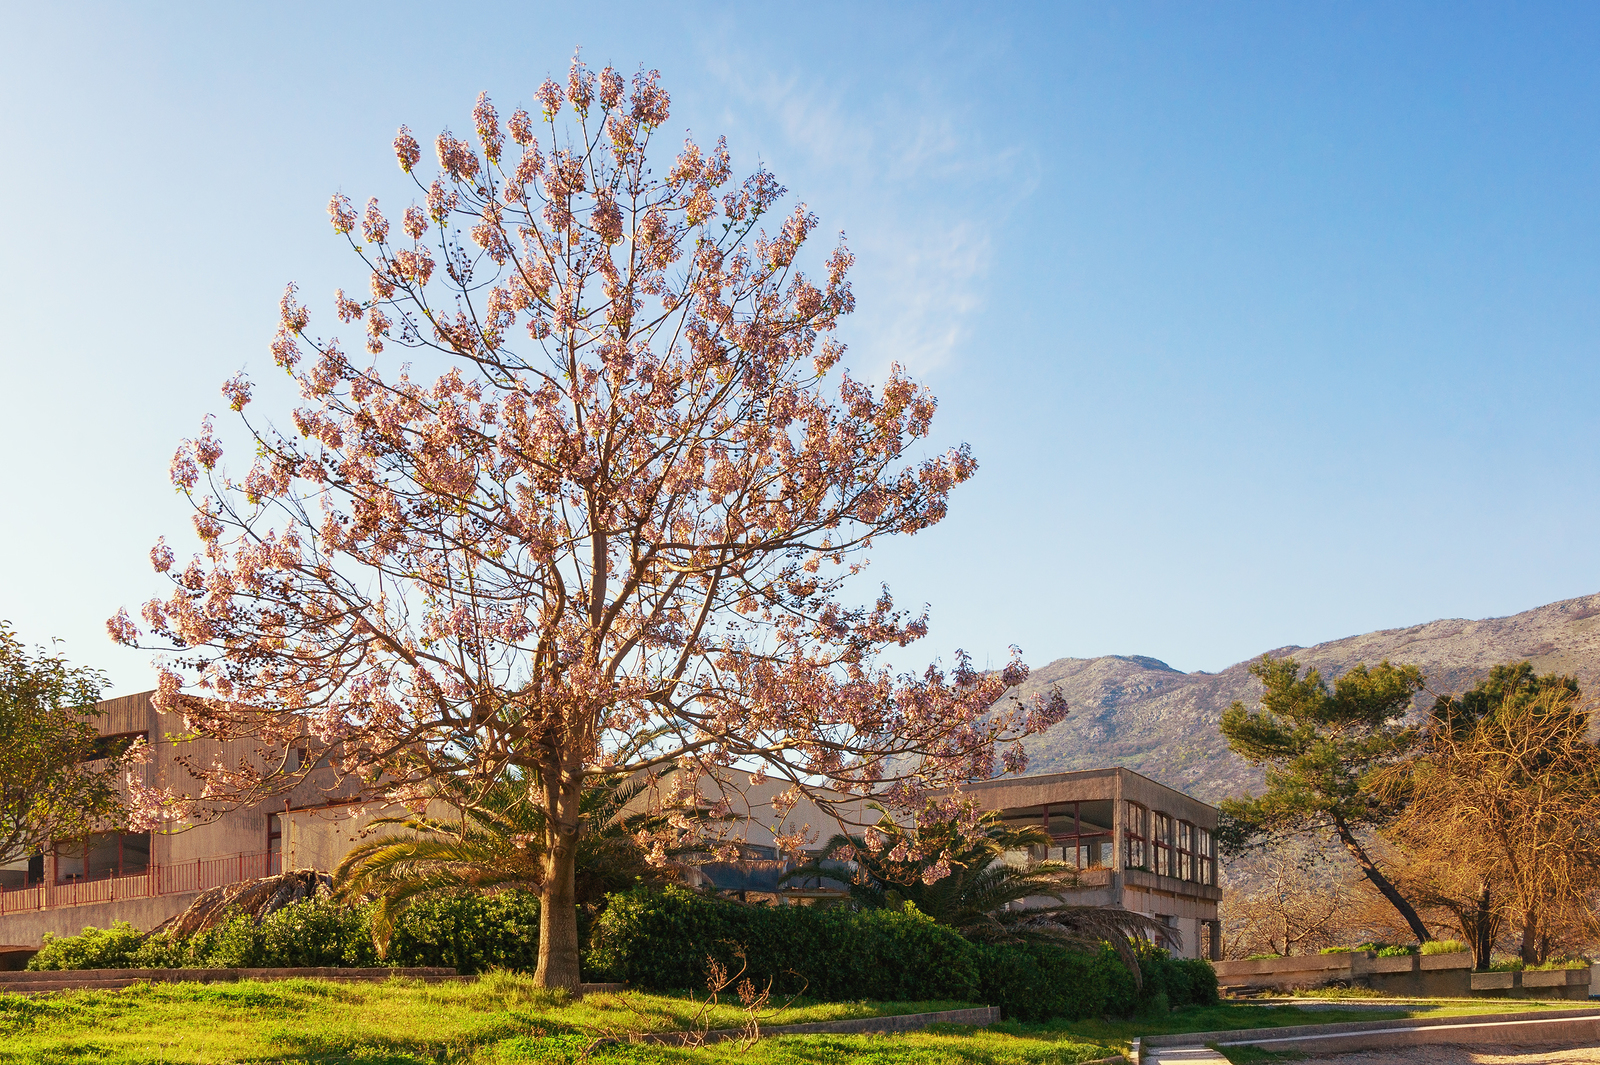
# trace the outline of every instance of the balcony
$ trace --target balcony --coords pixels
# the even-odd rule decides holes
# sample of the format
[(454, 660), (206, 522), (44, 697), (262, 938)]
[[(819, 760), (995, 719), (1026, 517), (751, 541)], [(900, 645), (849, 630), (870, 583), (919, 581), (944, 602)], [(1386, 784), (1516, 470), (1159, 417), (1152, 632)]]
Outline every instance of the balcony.
[(153, 865), (146, 871), (135, 875), (81, 880), (0, 891), (0, 914), (105, 903), (119, 900), (198, 892), (281, 873), (281, 855), (274, 852), (230, 855), (175, 864)]
[(1122, 872), (1123, 882), (1126, 887), (1135, 887), (1175, 895), (1218, 901), (1222, 894), (1221, 889), (1214, 885), (1203, 884), (1196, 881), (1180, 879), (1136, 868), (1129, 868)]

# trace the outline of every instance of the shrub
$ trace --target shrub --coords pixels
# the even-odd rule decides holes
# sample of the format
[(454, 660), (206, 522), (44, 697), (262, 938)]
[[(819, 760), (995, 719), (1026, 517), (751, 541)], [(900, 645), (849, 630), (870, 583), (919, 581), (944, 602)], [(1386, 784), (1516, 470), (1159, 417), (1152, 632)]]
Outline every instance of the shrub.
[(1451, 939), (1449, 940), (1433, 940), (1422, 944), (1420, 950), (1421, 955), (1428, 956), (1441, 954), (1469, 952), (1471, 948), (1465, 943), (1458, 940)]
[(1131, 986), (1127, 973), (1111, 951), (1091, 955), (1050, 944), (1028, 944), (1016, 945), (988, 945), (975, 948), (978, 962), (978, 1000), (1000, 1008), (1005, 1018), (1031, 1022), (1060, 1018), (1075, 1020), (1105, 1015), (1114, 984), (1113, 969)]
[(1397, 945), (1385, 946), (1376, 951), (1378, 957), (1397, 957), (1410, 956), (1417, 953), (1417, 948), (1413, 946)]
[(41, 950), (28, 963), (28, 970), (52, 970), (116, 968), (127, 967), (140, 946), (144, 935), (126, 921), (117, 921), (108, 929), (85, 927), (78, 936), (60, 937), (46, 932)]
[(974, 945), (907, 905), (904, 910), (745, 906), (698, 895), (678, 887), (614, 895), (594, 926), (585, 966), (592, 979), (623, 980), (654, 991), (702, 988), (708, 955), (737, 971), (736, 949), (743, 948), (751, 975), (761, 984), (770, 977), (779, 994), (800, 991), (820, 1000), (949, 998), (979, 1001), (1000, 1007), (1007, 1017), (1025, 1021), (1132, 1014), (1144, 1009), (1214, 1004), (1218, 999), (1216, 974), (1207, 961), (1172, 957), (1149, 945), (1139, 951), (1142, 991), (1109, 945), (1091, 954), (1048, 943)]
[[(593, 927), (586, 966), (595, 978), (627, 981), (641, 987), (666, 991), (704, 987), (708, 955), (737, 972), (742, 963), (759, 985), (771, 979), (776, 993), (800, 992), (822, 1000), (943, 998), (971, 1000), (977, 988), (976, 949), (953, 930), (940, 925), (908, 906), (905, 910), (855, 911), (841, 907), (744, 906), (670, 887), (662, 890), (643, 889), (613, 896)], [(745, 952), (744, 964), (735, 955), (738, 949)]]
[(1220, 1003), (1219, 983), (1215, 969), (1206, 959), (1190, 958), (1171, 959), (1175, 970), (1182, 973), (1187, 979), (1188, 995), (1186, 999), (1174, 1004), (1178, 1006), (1214, 1006)]
[[(418, 900), (401, 915), (389, 944), (387, 963), (399, 966), (453, 966), (464, 975), (494, 968), (529, 971), (537, 967), (540, 913), (538, 896), (525, 891), (509, 890), (486, 896), (465, 890)], [(361, 934), (366, 935), (365, 917)]]
[(1545, 971), (1571, 969), (1576, 970), (1590, 968), (1592, 964), (1587, 958), (1577, 957), (1556, 957), (1536, 965), (1524, 967), (1526, 971)]
[(1165, 951), (1147, 945), (1141, 948), (1138, 955), (1143, 987), (1132, 1000), (1112, 1003), (1113, 1011), (1125, 1014), (1137, 1012), (1166, 1012), (1155, 1005), (1163, 996), (1170, 1008), (1213, 1005), (1219, 1001), (1218, 980), (1210, 963), (1202, 959), (1174, 958)]
[[(225, 968), (368, 967), (382, 965), (370, 936), (370, 909), (346, 907), (323, 896), (284, 906), (257, 923), (241, 914), (213, 928), (179, 940), (164, 934), (146, 936), (123, 921), (106, 930), (87, 928), (77, 937), (46, 937), (45, 947), (29, 962), (32, 969), (221, 967)], [(492, 967), (529, 970), (537, 963), (538, 899), (527, 892), (509, 891), (487, 896), (464, 892), (419, 899), (398, 921), (386, 963), (397, 966), (453, 966), (463, 973), (476, 973)]]

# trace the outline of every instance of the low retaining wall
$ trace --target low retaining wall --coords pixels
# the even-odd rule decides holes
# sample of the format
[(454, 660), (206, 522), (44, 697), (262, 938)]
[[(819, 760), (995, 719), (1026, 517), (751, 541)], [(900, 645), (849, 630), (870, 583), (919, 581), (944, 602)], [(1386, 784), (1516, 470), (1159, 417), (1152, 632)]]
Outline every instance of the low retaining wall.
[(1472, 973), (1471, 978), (1471, 993), (1480, 996), (1587, 1000), (1591, 992), (1592, 969), (1575, 969)]
[(0, 993), (36, 993), (48, 991), (117, 989), (139, 983), (194, 982), (205, 983), (250, 980), (268, 981), (301, 978), (310, 978), (344, 982), (385, 980), (393, 976), (434, 981), (461, 979), (452, 967), (372, 968), (307, 967), (303, 968), (258, 968), (112, 969), (0, 972)]
[(1469, 953), (1380, 957), (1370, 951), (1214, 963), (1221, 988), (1266, 987), (1284, 992), (1339, 983), (1368, 987), (1383, 994), (1408, 997), (1467, 997), (1474, 996), (1585, 1000), (1590, 997), (1592, 968), (1480, 973), (1472, 971), (1473, 956)]
[(1221, 987), (1269, 987), (1279, 990), (1312, 988), (1340, 982), (1368, 987), (1385, 994), (1434, 997), (1465, 997), (1472, 994), (1472, 954), (1466, 953), (1380, 957), (1371, 951), (1295, 957), (1218, 962), (1214, 964)]
[(61, 937), (78, 935), (85, 927), (108, 928), (117, 920), (127, 921), (141, 931), (147, 931), (184, 911), (199, 896), (197, 891), (170, 894), (143, 896), (75, 905), (9, 912), (0, 916), (0, 943), (36, 948), (42, 945), (45, 934)]

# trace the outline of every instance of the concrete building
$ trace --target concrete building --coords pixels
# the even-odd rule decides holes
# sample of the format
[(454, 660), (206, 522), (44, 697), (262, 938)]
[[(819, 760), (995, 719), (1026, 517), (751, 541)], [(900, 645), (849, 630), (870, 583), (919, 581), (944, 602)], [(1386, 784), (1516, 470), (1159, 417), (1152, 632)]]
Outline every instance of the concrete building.
[(1075, 772), (1004, 778), (969, 785), (966, 789), (987, 809), (1001, 810), (1006, 825), (1040, 825), (1051, 837), (1051, 844), (1031, 857), (1052, 859), (1076, 867), (1080, 887), (1067, 893), (1066, 904), (1116, 906), (1155, 918), (1179, 933), (1181, 955), (1221, 959), (1218, 872), (1215, 839), (1218, 811), (1211, 806), (1123, 767)]
[[(287, 796), (205, 820), (152, 832), (95, 834), (85, 841), (64, 841), (32, 857), (0, 867), (0, 955), (32, 952), (46, 933), (71, 936), (87, 926), (106, 927), (120, 919), (146, 930), (183, 911), (204, 890), (300, 867), (331, 868), (350, 846), (361, 826), (378, 814), (376, 808), (354, 802), (354, 788), (330, 769), (318, 769)], [(214, 740), (187, 738), (181, 716), (159, 714), (150, 704), (152, 691), (101, 701), (97, 725), (107, 754), (143, 737), (152, 745), (153, 757), (136, 771), (144, 785), (195, 794), (197, 781), (184, 764), (208, 764), (224, 753), (223, 745)], [(227, 753), (233, 759), (246, 753), (245, 744)], [(290, 751), (290, 762), (303, 754)]]
[[(124, 920), (146, 930), (183, 911), (204, 890), (297, 868), (333, 870), (374, 818), (396, 811), (381, 803), (360, 800), (354, 784), (321, 767), (287, 796), (166, 831), (99, 834), (84, 842), (63, 842), (44, 853), (0, 869), (0, 954), (22, 955), (38, 948), (45, 933), (67, 935)], [(1159, 919), (1177, 931), (1184, 955), (1221, 957), (1214, 808), (1127, 769), (1112, 769), (1006, 778), (971, 785), (966, 789), (985, 809), (1000, 810), (1008, 825), (1038, 824), (1052, 837), (1049, 847), (1007, 860), (1054, 859), (1076, 867), (1079, 885), (1065, 900), (1073, 904), (1121, 907)], [(842, 884), (791, 885), (780, 880), (793, 865), (772, 844), (778, 835), (797, 837), (814, 853), (840, 828), (836, 818), (805, 797), (791, 807), (776, 801), (786, 785), (771, 779), (755, 785), (746, 779), (742, 788), (726, 796), (735, 819), (728, 828), (755, 860), (692, 868), (690, 880), (722, 890), (768, 894), (791, 901), (840, 894)], [(217, 741), (183, 738), (183, 722), (155, 712), (146, 692), (101, 702), (98, 723), (108, 749), (144, 736), (156, 755), (139, 770), (146, 786), (192, 791), (197, 781), (184, 764), (208, 764), (225, 753), (233, 759), (250, 755), (243, 747), (226, 752)], [(836, 814), (861, 827), (878, 819), (865, 798), (843, 798)], [(714, 787), (701, 787), (711, 803), (722, 797)]]
[[(1214, 840), (1218, 810), (1131, 770), (1110, 769), (1004, 778), (967, 785), (962, 791), (976, 798), (983, 809), (1000, 811), (1007, 826), (1037, 825), (1048, 833), (1052, 842), (1030, 854), (1007, 855), (1007, 861), (1054, 860), (1076, 868), (1078, 887), (1066, 892), (1065, 904), (1119, 907), (1151, 917), (1173, 929), (1181, 945), (1175, 953), (1217, 960), (1221, 955), (1217, 853)], [(832, 817), (804, 798), (780, 819), (772, 802), (781, 786), (769, 781), (734, 796), (736, 813), (751, 824), (744, 834), (755, 861), (712, 864), (691, 869), (691, 879), (703, 886), (744, 896), (807, 899), (843, 894), (843, 883), (826, 881), (798, 884), (782, 879), (795, 865), (758, 841), (781, 833), (801, 835), (817, 850), (839, 827)], [(849, 824), (864, 825), (877, 821), (865, 800), (851, 798), (839, 812)], [(1055, 902), (1049, 899), (1034, 899), (1035, 906)]]

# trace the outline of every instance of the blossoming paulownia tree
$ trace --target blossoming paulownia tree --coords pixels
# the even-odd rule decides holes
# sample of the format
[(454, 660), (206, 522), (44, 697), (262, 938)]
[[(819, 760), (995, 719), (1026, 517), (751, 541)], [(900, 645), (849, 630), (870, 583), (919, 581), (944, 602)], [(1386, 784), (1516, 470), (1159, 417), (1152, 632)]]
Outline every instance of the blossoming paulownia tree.
[[(162, 664), (157, 700), (208, 736), (255, 739), (260, 757), (205, 767), (210, 795), (244, 801), (281, 789), (303, 772), (283, 752), (303, 746), (395, 797), (414, 793), (442, 774), (489, 782), (520, 766), (548, 813), (538, 982), (573, 987), (579, 980), (572, 866), (584, 777), (676, 767), (687, 788), (708, 776), (730, 787), (735, 767), (787, 783), (782, 803), (825, 786), (912, 809), (926, 790), (992, 774), (998, 747), (1012, 770), (1025, 764), (1018, 739), (1061, 719), (1061, 698), (995, 705), (1027, 673), (1020, 661), (982, 673), (960, 653), (949, 673), (895, 674), (879, 655), (924, 636), (927, 619), (897, 610), (887, 592), (870, 608), (845, 605), (842, 586), (876, 536), (921, 531), (944, 517), (949, 492), (977, 468), (966, 447), (916, 460), (908, 451), (928, 433), (935, 399), (896, 367), (877, 390), (844, 373), (833, 329), (853, 305), (842, 240), (813, 275), (799, 261), (818, 220), (802, 205), (774, 214), (784, 190), (763, 168), (736, 185), (724, 141), (709, 150), (687, 141), (660, 174), (645, 163), (670, 106), (655, 72), (594, 74), (575, 58), (565, 87), (547, 79), (537, 92), (543, 122), (518, 109), (504, 125), (486, 95), (474, 109), (475, 144), (441, 133), (436, 177), (419, 176), (420, 146), (402, 126), (394, 150), (424, 198), (402, 211), (397, 232), (374, 199), (360, 212), (336, 194), (329, 215), (368, 269), (368, 294), (333, 298), (341, 322), (365, 325), (367, 359), (355, 360), (338, 339), (315, 339), (291, 284), (272, 352), (302, 390), (291, 434), (246, 419), (258, 456), (241, 482), (224, 474), (211, 421), (173, 459), (172, 480), (193, 502), (203, 553), (179, 568), (163, 541), (151, 556), (175, 587), (143, 608), (144, 631), (122, 611), (109, 626), (126, 643), (157, 637), (182, 651)], [(223, 389), (241, 413), (251, 386), (241, 375)], [(398, 346), (414, 363), (384, 370), (381, 357)]]

